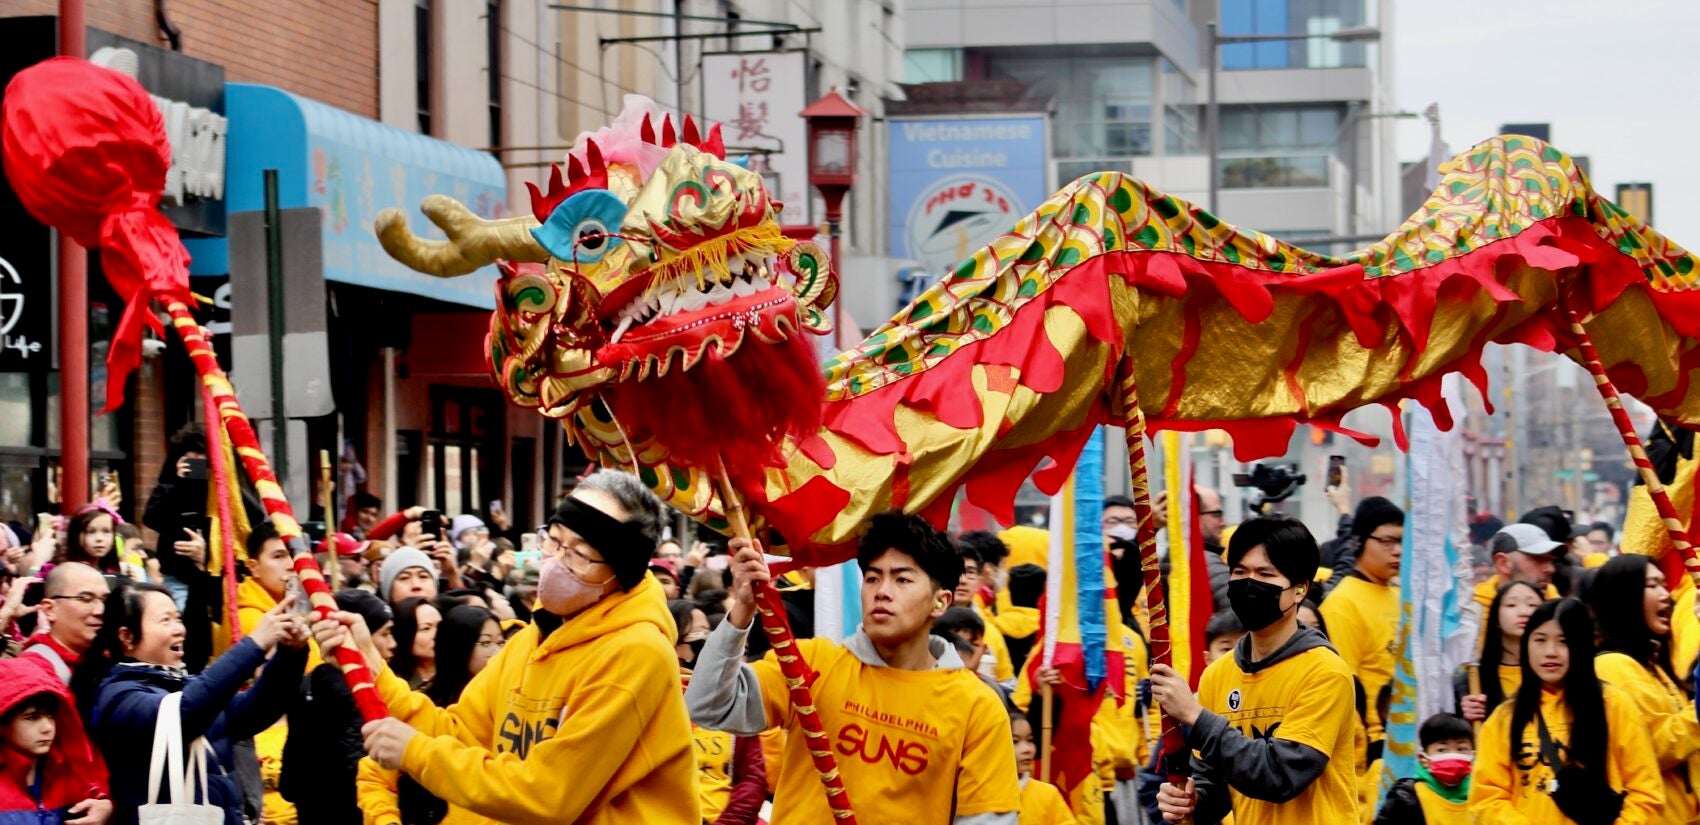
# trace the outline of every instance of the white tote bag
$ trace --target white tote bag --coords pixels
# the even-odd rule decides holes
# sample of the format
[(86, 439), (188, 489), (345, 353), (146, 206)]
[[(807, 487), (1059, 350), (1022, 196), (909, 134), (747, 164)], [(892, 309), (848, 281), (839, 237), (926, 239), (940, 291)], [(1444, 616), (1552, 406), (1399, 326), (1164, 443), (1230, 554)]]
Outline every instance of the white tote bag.
[[(204, 738), (198, 738), (190, 744), (190, 764), (186, 769), (180, 709), (181, 691), (166, 695), (159, 705), (150, 763), (147, 801), (138, 808), (139, 825), (224, 825), (225, 809), (211, 803), (207, 780), (207, 752), (211, 749)], [(161, 780), (163, 775), (167, 779), (170, 801), (160, 802)], [(195, 801), (195, 785), (199, 786), (200, 803)]]

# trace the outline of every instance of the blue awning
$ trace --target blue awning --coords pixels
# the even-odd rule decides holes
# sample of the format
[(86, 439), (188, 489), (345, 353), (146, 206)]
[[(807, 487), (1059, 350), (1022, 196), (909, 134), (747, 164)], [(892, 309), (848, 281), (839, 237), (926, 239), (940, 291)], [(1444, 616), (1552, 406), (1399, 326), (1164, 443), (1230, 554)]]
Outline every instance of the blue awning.
[[(379, 210), (397, 206), (407, 213), (415, 234), (440, 239), (444, 235), (417, 211), (427, 194), (447, 194), (484, 218), (506, 217), (506, 175), (492, 155), (377, 122), (332, 106), (264, 85), (232, 83), (226, 85), (227, 146), (225, 204), (230, 212), (263, 210), (263, 169), (278, 168), (280, 208), (319, 207), (323, 216), (323, 269), (326, 280), (424, 297), (488, 310), (494, 307), (493, 284), (498, 274), (494, 265), (459, 278), (443, 279), (416, 273), (389, 257), (380, 246), (371, 228)], [(187, 242), (194, 259), (190, 274), (221, 274), (229, 271), (224, 239), (204, 239)]]

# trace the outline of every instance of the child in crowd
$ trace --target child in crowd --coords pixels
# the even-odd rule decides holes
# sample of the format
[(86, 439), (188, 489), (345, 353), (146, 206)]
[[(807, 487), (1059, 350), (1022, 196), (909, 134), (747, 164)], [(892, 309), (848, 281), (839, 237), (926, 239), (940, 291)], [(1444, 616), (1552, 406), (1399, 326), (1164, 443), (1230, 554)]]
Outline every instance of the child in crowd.
[(1207, 666), (1223, 656), (1231, 654), (1235, 646), (1246, 633), (1245, 629), (1235, 614), (1230, 611), (1223, 611), (1212, 616), (1206, 626), (1207, 647), (1205, 653), (1205, 662)]
[(1021, 787), (1019, 825), (1072, 825), (1076, 820), (1056, 786), (1032, 776), (1037, 750), (1033, 729), (1026, 715), (1016, 711), (1011, 713), (1011, 727), (1016, 765)]
[(46, 669), (11, 658), (0, 663), (0, 731), (4, 731), (4, 744), (0, 746), (0, 825), (38, 825), (65, 821), (104, 822), (112, 812), (103, 764), (91, 748), (73, 704), (68, 688)]
[(1418, 732), (1420, 750), (1418, 754), (1419, 769), (1416, 777), (1398, 780), (1390, 790), (1375, 821), (1375, 825), (1468, 825), (1473, 821), (1466, 806), (1475, 751), (1474, 737), (1470, 723), (1453, 714), (1441, 713), (1432, 716), (1421, 725)]

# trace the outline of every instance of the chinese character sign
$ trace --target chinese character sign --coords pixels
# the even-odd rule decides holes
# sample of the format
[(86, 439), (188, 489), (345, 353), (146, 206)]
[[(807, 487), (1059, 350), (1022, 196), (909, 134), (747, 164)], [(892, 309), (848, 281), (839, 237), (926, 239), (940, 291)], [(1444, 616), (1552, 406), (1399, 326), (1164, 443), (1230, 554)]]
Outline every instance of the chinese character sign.
[(763, 176), (771, 196), (785, 204), (781, 219), (788, 224), (807, 224), (810, 199), (807, 178), (807, 149), (806, 122), (797, 114), (808, 104), (805, 95), (805, 53), (801, 51), (706, 54), (703, 59), (704, 113), (709, 120), (721, 122), (729, 157), (749, 156), (749, 168)]

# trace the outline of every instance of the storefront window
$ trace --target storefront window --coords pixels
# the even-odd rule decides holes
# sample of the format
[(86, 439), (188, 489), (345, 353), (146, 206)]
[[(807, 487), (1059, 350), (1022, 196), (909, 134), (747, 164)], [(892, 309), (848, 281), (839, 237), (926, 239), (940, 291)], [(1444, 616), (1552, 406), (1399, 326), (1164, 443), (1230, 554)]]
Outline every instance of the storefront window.
[(23, 373), (0, 374), (0, 446), (29, 446), (32, 441), (32, 414), (30, 398), (30, 375)]

